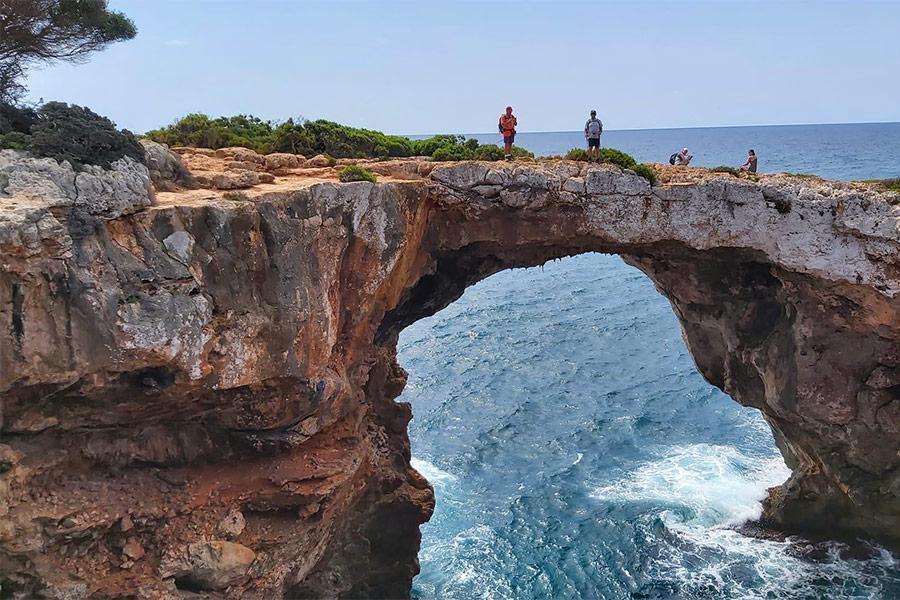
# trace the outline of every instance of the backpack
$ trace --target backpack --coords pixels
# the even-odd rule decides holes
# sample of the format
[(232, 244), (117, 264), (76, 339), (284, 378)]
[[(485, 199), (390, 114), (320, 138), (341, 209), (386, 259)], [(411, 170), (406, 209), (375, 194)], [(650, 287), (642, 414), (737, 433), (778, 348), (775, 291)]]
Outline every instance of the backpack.
[(671, 165), (675, 165), (678, 155), (678, 153), (674, 153), (670, 156), (669, 160), (669, 164)]
[(602, 135), (603, 127), (602, 122), (598, 119), (591, 119), (586, 123), (585, 128), (586, 131), (589, 136), (594, 136), (594, 135), (598, 137)]

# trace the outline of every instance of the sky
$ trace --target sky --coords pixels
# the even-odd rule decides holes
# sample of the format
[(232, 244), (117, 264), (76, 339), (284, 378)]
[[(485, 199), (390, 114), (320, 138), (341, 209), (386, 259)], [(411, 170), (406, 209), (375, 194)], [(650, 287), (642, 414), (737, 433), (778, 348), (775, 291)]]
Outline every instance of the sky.
[(558, 1), (389, 1), (189, 0), (109, 0), (110, 7), (128, 14), (140, 31), (134, 40), (113, 45), (79, 65), (56, 64), (33, 71), (28, 82), (31, 99), (60, 100), (87, 106), (137, 133), (168, 124), (191, 112), (211, 115), (252, 114), (268, 119), (319, 118), (401, 134), (492, 132), (504, 107), (512, 104), (518, 116), (520, 132), (580, 130), (590, 108), (596, 108), (607, 129), (622, 129), (766, 124), (900, 121), (900, 1), (751, 0), (575, 2)]

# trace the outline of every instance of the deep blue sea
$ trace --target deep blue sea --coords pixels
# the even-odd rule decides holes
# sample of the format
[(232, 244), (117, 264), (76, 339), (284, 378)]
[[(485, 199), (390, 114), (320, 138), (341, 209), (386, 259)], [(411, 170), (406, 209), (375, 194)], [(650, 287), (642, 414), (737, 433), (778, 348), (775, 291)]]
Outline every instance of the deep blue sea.
[[(866, 560), (843, 559), (838, 544), (829, 559), (798, 558), (791, 544), (747, 538), (730, 527), (758, 514), (767, 487), (781, 483), (789, 474), (758, 411), (740, 406), (704, 381), (689, 358), (671, 307), (644, 275), (615, 257), (588, 253), (535, 268), (501, 272), (471, 287), (462, 298), (434, 316), (411, 325), (400, 337), (400, 360), (410, 377), (401, 399), (412, 403), (414, 415), (410, 428), (415, 466), (434, 484), (437, 502), (434, 518), (422, 528), (421, 573), (414, 581), (414, 596), (421, 599), (775, 599), (900, 598), (900, 561), (883, 550)], [(900, 124), (631, 131), (604, 133), (604, 143), (628, 151), (643, 161), (662, 161), (678, 146), (689, 146), (700, 165), (739, 164), (750, 144), (759, 151), (761, 171), (814, 172), (831, 178), (858, 179), (900, 176)], [(581, 133), (521, 134), (518, 143), (540, 154), (563, 153), (581, 140)]]

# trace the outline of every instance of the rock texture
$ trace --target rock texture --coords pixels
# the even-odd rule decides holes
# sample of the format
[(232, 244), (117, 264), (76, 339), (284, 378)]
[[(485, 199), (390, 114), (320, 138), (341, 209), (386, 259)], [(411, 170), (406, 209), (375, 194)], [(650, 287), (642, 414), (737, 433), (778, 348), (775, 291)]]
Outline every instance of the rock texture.
[(782, 530), (829, 536), (865, 535), (895, 546), (900, 540), (900, 197), (853, 185), (772, 176), (753, 181), (698, 170), (661, 168), (659, 187), (618, 168), (565, 162), (489, 163), (380, 163), (381, 183), (337, 184), (332, 169), (319, 167), (304, 177), (293, 162), (228, 149), (186, 161), (236, 160), (283, 171), (276, 182), (226, 196), (209, 189), (159, 195), (153, 207), (144, 167), (118, 163), (112, 171), (76, 174), (58, 165), (0, 152), (0, 397), (3, 403), (0, 459), (0, 580), (5, 598), (176, 597), (198, 593), (214, 598), (406, 597), (417, 568), (418, 527), (434, 509), (431, 486), (409, 465), (408, 405), (395, 402), (407, 379), (396, 361), (396, 337), (405, 326), (453, 302), (469, 284), (500, 270), (590, 251), (618, 253), (647, 274), (671, 302), (701, 373), (739, 402), (762, 410), (794, 475), (769, 495), (763, 521)]

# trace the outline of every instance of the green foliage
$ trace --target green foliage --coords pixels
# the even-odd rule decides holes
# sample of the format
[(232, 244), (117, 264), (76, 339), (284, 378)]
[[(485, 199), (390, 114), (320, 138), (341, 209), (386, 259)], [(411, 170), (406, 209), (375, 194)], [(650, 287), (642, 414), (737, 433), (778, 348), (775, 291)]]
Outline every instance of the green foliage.
[(28, 133), (38, 118), (37, 112), (34, 108), (27, 106), (22, 107), (0, 101), (0, 134), (4, 134), (14, 132)]
[(629, 169), (634, 172), (638, 175), (648, 180), (651, 186), (655, 185), (657, 181), (656, 173), (653, 168), (646, 164), (641, 163), (633, 166)]
[(621, 151), (611, 148), (600, 148), (600, 162), (614, 164), (624, 169), (633, 169), (637, 163), (633, 157)]
[(721, 165), (723, 166), (719, 166), (709, 169), (713, 172), (720, 173), (726, 173), (736, 177), (740, 177), (740, 171), (737, 169), (732, 167)]
[(567, 152), (564, 158), (567, 160), (578, 161), (588, 161), (589, 157), (586, 150), (579, 148), (573, 148)]
[[(599, 152), (599, 157), (598, 162), (605, 163), (614, 164), (624, 169), (633, 169), (637, 164), (634, 158), (624, 152), (611, 148), (601, 148)], [(565, 156), (565, 160), (587, 161), (591, 160), (586, 150), (579, 148), (572, 148)]]
[(523, 148), (516, 146), (512, 146), (511, 149), (512, 156), (516, 158), (533, 158), (535, 157), (534, 153), (527, 150)]
[(194, 113), (187, 116), (168, 127), (147, 132), (144, 136), (154, 141), (172, 146), (194, 146), (214, 149), (237, 146), (250, 148), (258, 152), (265, 153), (272, 151), (273, 127), (271, 123), (252, 116), (242, 115), (212, 119), (202, 114)]
[(358, 165), (348, 165), (340, 170), (338, 175), (340, 182), (350, 182), (367, 181), (373, 183), (377, 181), (376, 175), (371, 171)]
[(477, 148), (474, 153), (473, 158), (477, 160), (488, 161), (493, 161), (502, 160), (504, 157), (504, 150), (497, 146), (490, 144), (482, 145)]
[[(306, 155), (326, 154), (338, 158), (382, 158), (420, 156), (430, 156), (437, 160), (498, 160), (502, 158), (502, 150), (493, 145), (480, 145), (476, 139), (467, 139), (462, 136), (443, 134), (420, 140), (414, 140), (373, 130), (349, 127), (325, 120), (305, 121), (288, 120), (279, 124), (245, 115), (212, 119), (202, 114), (191, 114), (166, 127), (147, 132), (146, 138), (173, 146), (192, 146), (216, 149), (231, 146), (247, 147), (262, 153), (283, 152)], [(532, 153), (522, 148), (512, 147), (514, 157), (533, 157)]]
[(113, 161), (128, 156), (143, 163), (144, 157), (143, 148), (128, 130), (118, 130), (113, 122), (83, 107), (57, 102), (51, 102), (42, 106), (37, 112), (38, 120), (31, 128), (28, 149), (38, 156), (50, 157), (60, 161), (67, 160), (77, 168), (85, 164), (90, 164), (108, 167)]
[(134, 38), (137, 32), (133, 22), (119, 12), (108, 10), (107, 0), (3, 0), (0, 4), (0, 101), (14, 101), (25, 91), (22, 82), (27, 66), (56, 60), (77, 61), (113, 42)]
[[(653, 168), (646, 164), (636, 162), (635, 159), (626, 153), (612, 148), (601, 148), (599, 154), (598, 162), (616, 165), (623, 169), (629, 170), (648, 180), (651, 185), (655, 185), (657, 180), (657, 176)], [(567, 160), (582, 161), (586, 162), (592, 160), (585, 149), (577, 148), (573, 148), (563, 157)]]
[(449, 161), (470, 160), (474, 159), (474, 153), (462, 145), (455, 145), (451, 146), (440, 146), (432, 155), (433, 160), (438, 161)]
[(5, 134), (0, 134), (0, 149), (28, 150), (31, 140), (30, 136), (24, 133), (17, 131), (13, 131)]

